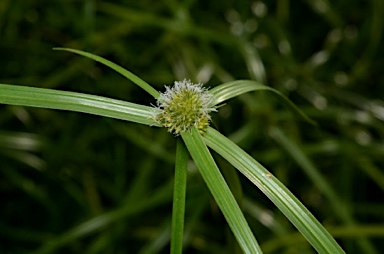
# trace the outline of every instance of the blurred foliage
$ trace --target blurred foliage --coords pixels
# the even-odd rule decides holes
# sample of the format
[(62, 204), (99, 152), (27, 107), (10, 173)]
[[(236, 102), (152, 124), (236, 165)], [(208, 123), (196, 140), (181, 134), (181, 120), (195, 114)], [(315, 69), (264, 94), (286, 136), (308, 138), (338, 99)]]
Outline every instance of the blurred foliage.
[[(333, 234), (347, 253), (381, 253), (383, 249), (384, 225), (384, 141), (384, 85), (383, 65), (384, 1), (332, 1), (322, 0), (290, 1), (224, 1), (168, 0), (164, 1), (28, 0), (23, 1), (1, 0), (0, 5), (0, 82), (88, 93), (149, 105), (155, 103), (146, 93), (110, 69), (84, 58), (63, 52), (52, 51), (52, 47), (71, 47), (98, 54), (128, 69), (160, 90), (166, 85), (185, 78), (206, 83), (210, 87), (236, 79), (253, 79), (280, 90), (319, 124), (316, 128), (297, 118), (273, 96), (267, 93), (250, 93), (228, 102), (215, 114), (213, 126), (232, 139), (275, 174), (314, 214)], [(0, 105), (0, 253), (139, 253), (168, 253), (169, 246), (175, 141), (165, 130), (78, 113)], [(238, 249), (225, 221), (195, 168), (192, 164), (188, 172), (185, 253), (236, 253)], [(311, 248), (267, 198), (241, 176), (235, 191), (251, 226), (265, 253), (315, 253)], [(233, 169), (221, 160), (217, 161), (230, 181), (233, 177)]]

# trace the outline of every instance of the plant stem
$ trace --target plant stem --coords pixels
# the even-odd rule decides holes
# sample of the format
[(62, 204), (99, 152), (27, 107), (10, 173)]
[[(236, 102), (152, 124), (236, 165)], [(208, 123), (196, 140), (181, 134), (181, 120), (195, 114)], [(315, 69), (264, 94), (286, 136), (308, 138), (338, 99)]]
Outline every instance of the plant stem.
[(186, 189), (187, 173), (188, 152), (184, 144), (181, 139), (178, 139), (177, 144), (176, 156), (175, 171), (174, 189), (173, 200), (172, 223), (171, 246), (171, 253), (173, 254), (182, 253), (184, 224), (185, 206)]

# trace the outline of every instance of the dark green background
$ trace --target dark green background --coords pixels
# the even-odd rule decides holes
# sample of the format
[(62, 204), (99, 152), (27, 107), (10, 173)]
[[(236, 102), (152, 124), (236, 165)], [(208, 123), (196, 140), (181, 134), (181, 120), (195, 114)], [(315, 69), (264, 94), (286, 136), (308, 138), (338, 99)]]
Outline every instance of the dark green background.
[[(319, 124), (316, 128), (296, 116), (277, 98), (268, 92), (250, 93), (227, 102), (213, 117), (213, 126), (232, 139), (264, 165), (284, 183), (335, 236), (347, 253), (382, 253), (384, 230), (384, 141), (384, 55), (382, 34), (384, 30), (384, 1), (315, 0), (299, 1), (229, 1), (168, 0), (164, 1), (28, 0), (0, 0), (0, 83), (23, 85), (89, 93), (147, 105), (155, 104), (154, 99), (125, 78), (100, 64), (71, 53), (52, 51), (52, 47), (70, 47), (98, 54), (128, 69), (161, 91), (176, 80), (189, 79), (212, 87), (235, 79), (253, 79), (277, 89), (287, 96)], [(0, 253), (7, 253), (87, 253), (168, 253), (169, 245), (175, 139), (163, 129), (78, 113), (0, 105)], [(236, 253), (233, 237), (195, 167), (191, 164), (188, 180), (186, 221), (186, 253)], [(243, 194), (241, 202), (250, 225), (265, 253), (315, 253), (291, 225), (265, 196), (240, 175)], [(358, 229), (351, 229), (332, 205), (319, 182), (308, 177), (308, 170), (317, 169), (329, 185), (342, 201), (339, 206), (345, 208), (354, 219)], [(229, 165), (216, 156), (219, 165), (228, 177), (234, 171)], [(90, 233), (82, 235), (81, 225), (91, 225)], [(293, 155), (293, 150), (310, 159), (310, 163)]]

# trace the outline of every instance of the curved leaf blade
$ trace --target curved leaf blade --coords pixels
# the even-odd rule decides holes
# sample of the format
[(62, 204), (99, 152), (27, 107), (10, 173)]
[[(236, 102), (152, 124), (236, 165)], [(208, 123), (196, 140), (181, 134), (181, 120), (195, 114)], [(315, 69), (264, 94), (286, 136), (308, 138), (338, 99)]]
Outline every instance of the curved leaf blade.
[(79, 50), (68, 48), (61, 48), (57, 47), (59, 48), (52, 48), (55, 50), (67, 51), (81, 55), (94, 60), (103, 64), (109, 67), (122, 75), (143, 89), (151, 95), (156, 99), (161, 94), (146, 82), (131, 72), (120, 66), (102, 57), (86, 52)]
[(217, 166), (197, 129), (193, 127), (190, 132), (182, 132), (181, 135), (193, 159), (209, 189), (216, 201), (227, 221), (239, 244), (245, 253), (262, 253), (260, 248), (232, 193), (220, 172)]
[(224, 101), (245, 93), (252, 91), (256, 91), (265, 90), (270, 91), (282, 98), (285, 103), (292, 108), (294, 112), (301, 116), (305, 120), (314, 125), (317, 123), (311, 119), (299, 108), (291, 101), (284, 95), (277, 90), (267, 86), (263, 85), (256, 81), (248, 80), (237, 80), (235, 81), (227, 82), (212, 89), (208, 91), (214, 95), (214, 99), (211, 105), (216, 105)]
[[(320, 171), (299, 146), (294, 141), (289, 139), (278, 127), (274, 127), (270, 129), (270, 136), (285, 149), (301, 168), (313, 183), (324, 195), (329, 201), (330, 206), (333, 207), (333, 211), (340, 219), (346, 225), (353, 227), (358, 224), (353, 216), (347, 206), (339, 196), (336, 191), (331, 186), (327, 181), (325, 177), (320, 173)], [(362, 253), (369, 254), (376, 253), (372, 244), (369, 240), (365, 238), (357, 239), (357, 244), (360, 246)]]
[(259, 163), (234, 143), (214, 129), (210, 127), (203, 137), (206, 144), (211, 148), (222, 156), (242, 173), (268, 197), (279, 209), (296, 227), (319, 253), (327, 253), (332, 254), (345, 253), (342, 249), (327, 231), (298, 199), (277, 179), (266, 169)]
[(86, 113), (113, 118), (153, 126), (159, 126), (155, 121), (151, 119), (152, 113), (150, 107), (114, 99), (98, 96), (79, 93), (74, 92), (60, 91), (50, 89), (31, 87), (4, 84), (0, 84), (0, 104), (37, 107), (51, 109), (55, 109), (73, 111)]

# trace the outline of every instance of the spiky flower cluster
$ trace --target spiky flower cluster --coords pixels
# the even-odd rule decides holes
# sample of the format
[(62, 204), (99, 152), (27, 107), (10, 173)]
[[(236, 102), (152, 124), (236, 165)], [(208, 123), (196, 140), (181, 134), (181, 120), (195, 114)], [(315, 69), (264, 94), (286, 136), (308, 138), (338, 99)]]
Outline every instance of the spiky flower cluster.
[(157, 106), (154, 110), (154, 120), (164, 127), (167, 127), (169, 132), (179, 135), (181, 132), (188, 131), (194, 125), (202, 135), (207, 130), (211, 118), (209, 113), (217, 110), (211, 104), (213, 99), (213, 95), (209, 93), (207, 89), (202, 87), (202, 84), (194, 84), (187, 80), (183, 81), (176, 81), (172, 88), (166, 86), (166, 91), (160, 94), (159, 98), (157, 100)]

